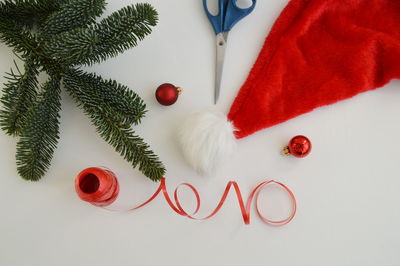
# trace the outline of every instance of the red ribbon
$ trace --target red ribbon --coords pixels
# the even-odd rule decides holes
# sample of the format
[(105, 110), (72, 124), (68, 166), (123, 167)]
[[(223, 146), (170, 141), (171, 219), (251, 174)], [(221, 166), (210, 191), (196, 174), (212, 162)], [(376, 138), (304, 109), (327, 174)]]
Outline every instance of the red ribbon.
[[(162, 192), (166, 201), (173, 211), (182, 216), (195, 220), (206, 220), (211, 218), (217, 214), (224, 204), (232, 186), (236, 194), (243, 218), (245, 224), (250, 224), (250, 217), (251, 205), (254, 200), (257, 213), (263, 222), (276, 226), (282, 226), (292, 221), (296, 213), (297, 206), (295, 197), (292, 191), (285, 185), (279, 182), (272, 180), (261, 183), (252, 190), (245, 204), (242, 194), (237, 183), (233, 181), (228, 183), (222, 196), (216, 208), (208, 216), (201, 218), (194, 217), (200, 209), (201, 205), (200, 195), (195, 187), (187, 183), (180, 184), (174, 191), (173, 201), (167, 192), (166, 179), (162, 178), (159, 186), (155, 193), (145, 202), (126, 211), (131, 211), (136, 210), (145, 206), (151, 202)], [(111, 211), (118, 211), (104, 207), (112, 204), (118, 195), (119, 190), (115, 175), (109, 170), (102, 168), (88, 168), (81, 172), (77, 177), (75, 181), (75, 187), (78, 194), (81, 199), (90, 203), (96, 206), (102, 207)], [(285, 219), (276, 221), (266, 218), (261, 212), (258, 201), (261, 190), (266, 186), (271, 184), (276, 184), (285, 190), (290, 196), (292, 203), (292, 210), (290, 215)], [(192, 191), (196, 198), (196, 210), (191, 214), (187, 213), (182, 206), (178, 194), (180, 187), (187, 187)], [(107, 182), (111, 184), (103, 184), (100, 182)], [(112, 184), (116, 184), (117, 188), (113, 187)], [(98, 181), (93, 177), (98, 177)], [(112, 193), (109, 189), (113, 189)]]

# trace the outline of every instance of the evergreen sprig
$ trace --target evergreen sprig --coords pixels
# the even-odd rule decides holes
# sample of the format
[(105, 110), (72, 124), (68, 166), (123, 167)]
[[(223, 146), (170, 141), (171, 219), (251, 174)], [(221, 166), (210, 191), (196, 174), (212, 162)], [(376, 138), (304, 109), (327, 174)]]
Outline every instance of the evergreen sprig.
[(16, 69), (19, 73), (14, 73), (13, 69), (5, 78), (9, 80), (4, 86), (1, 101), (5, 109), (0, 110), (0, 125), (7, 134), (12, 135), (20, 135), (26, 121), (27, 121), (29, 108), (32, 106), (36, 99), (37, 92), (36, 89), (38, 83), (37, 76), (38, 74), (37, 67), (28, 59), (25, 64), (25, 71), (22, 75), (16, 64)]
[(0, 4), (0, 17), (7, 19), (12, 19), (21, 23), (27, 26), (32, 27), (36, 23), (41, 24), (45, 18), (49, 16), (53, 12), (60, 10), (61, 6), (70, 0), (3, 0)]
[(54, 150), (56, 149), (59, 137), (59, 113), (61, 109), (60, 82), (60, 78), (50, 78), (44, 85), (36, 103), (32, 107), (28, 116), (28, 121), (21, 134), (20, 140), (17, 144), (17, 152), (16, 156), (17, 160), (18, 172), (24, 179), (28, 180), (37, 181), (43, 176), (50, 165)]
[(2, 18), (0, 21), (0, 41), (4, 42), (7, 45), (13, 48), (15, 52), (20, 54), (23, 56), (29, 56), (38, 46), (38, 42), (36, 41), (36, 37), (32, 34), (30, 30), (25, 27), (24, 25), (19, 22), (11, 20), (12, 19)]
[(135, 167), (139, 165), (139, 170), (151, 179), (157, 181), (159, 176), (163, 176), (166, 171), (156, 155), (151, 151), (149, 147), (140, 137), (136, 136), (129, 123), (127, 123), (125, 116), (118, 112), (118, 108), (114, 108), (113, 104), (93, 90), (82, 89), (79, 83), (70, 76), (64, 77), (64, 85), (69, 93), (70, 93), (79, 105), (90, 118), (97, 131), (103, 138), (107, 142), (114, 147), (116, 151)]
[[(98, 63), (137, 45), (145, 36), (151, 33), (151, 28), (156, 25), (158, 19), (156, 10), (148, 4), (137, 4), (125, 7), (96, 23), (96, 18), (102, 14), (105, 8), (105, 0), (5, 0), (0, 3), (0, 40), (10, 46), (24, 63), (24, 72), (12, 70), (7, 76), (8, 81), (4, 86), (1, 100), (3, 108), (0, 112), (0, 126), (7, 134), (19, 136), (16, 155), (18, 172), (24, 179), (36, 181), (42, 177), (49, 167), (59, 139), (59, 113), (61, 109), (61, 83), (90, 118), (102, 138), (115, 148), (119, 154), (153, 181), (161, 180), (165, 172), (164, 166), (143, 139), (136, 135), (131, 126), (140, 123), (146, 112), (146, 107), (142, 99), (127, 87), (112, 80), (106, 80), (92, 73), (87, 73), (79, 69), (79, 65)], [(38, 83), (38, 75), (44, 71), (49, 77), (48, 81), (40, 87)]]
[(80, 70), (72, 70), (64, 81), (64, 84), (68, 87), (72, 87), (86, 92), (96, 98), (100, 98), (102, 102), (106, 103), (115, 112), (122, 116), (123, 122), (129, 125), (135, 124), (136, 125), (140, 124), (141, 120), (144, 116), (146, 112), (146, 106), (143, 100), (134, 92), (127, 87), (118, 83), (113, 80), (104, 80), (103, 78), (92, 73), (87, 73)]
[(55, 35), (61, 33), (70, 29), (83, 27), (87, 25), (95, 22), (96, 17), (102, 14), (104, 10), (106, 5), (105, 0), (72, 0), (72, 1), (65, 3), (60, 10), (51, 14), (45, 21), (42, 26), (40, 30), (42, 37), (44, 38)]
[(147, 35), (151, 33), (151, 27), (156, 25), (158, 19), (156, 11), (149, 4), (145, 3), (126, 7), (112, 14), (98, 23), (85, 28), (79, 28), (56, 35), (47, 43), (46, 49), (46, 53), (60, 60), (69, 65), (77, 65), (84, 64), (91, 65), (115, 56), (134, 46)]

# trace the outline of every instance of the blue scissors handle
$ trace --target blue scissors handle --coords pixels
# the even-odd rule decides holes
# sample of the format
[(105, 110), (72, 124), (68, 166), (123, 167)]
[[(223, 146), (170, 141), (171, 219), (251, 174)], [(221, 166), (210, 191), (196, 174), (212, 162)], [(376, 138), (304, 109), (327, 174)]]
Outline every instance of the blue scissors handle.
[(215, 16), (211, 14), (207, 6), (207, 0), (203, 0), (204, 9), (215, 31), (216, 35), (223, 32), (230, 31), (236, 24), (238, 22), (242, 19), (248, 15), (254, 10), (257, 0), (252, 0), (252, 5), (247, 8), (240, 8), (237, 4), (237, 0), (219, 0), (219, 13)]

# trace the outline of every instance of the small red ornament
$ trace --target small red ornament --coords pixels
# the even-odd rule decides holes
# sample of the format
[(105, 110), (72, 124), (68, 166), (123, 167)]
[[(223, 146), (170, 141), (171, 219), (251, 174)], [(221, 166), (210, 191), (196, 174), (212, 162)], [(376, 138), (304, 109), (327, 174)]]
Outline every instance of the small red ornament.
[(292, 155), (298, 158), (303, 158), (309, 155), (312, 149), (312, 144), (310, 140), (307, 137), (299, 135), (291, 139), (287, 147), (284, 148), (284, 153), (287, 155)]
[(182, 91), (180, 87), (177, 87), (169, 83), (166, 83), (161, 85), (157, 88), (155, 95), (157, 100), (161, 105), (168, 106), (173, 105), (177, 100)]

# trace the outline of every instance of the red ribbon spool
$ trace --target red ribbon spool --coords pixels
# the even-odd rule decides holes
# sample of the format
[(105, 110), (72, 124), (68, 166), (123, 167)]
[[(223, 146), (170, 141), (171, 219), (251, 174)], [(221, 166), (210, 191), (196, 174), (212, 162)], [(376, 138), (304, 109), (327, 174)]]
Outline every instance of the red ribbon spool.
[[(295, 196), (289, 188), (283, 184), (273, 180), (260, 183), (251, 192), (245, 204), (239, 187), (237, 183), (232, 181), (228, 183), (222, 196), (217, 206), (211, 214), (203, 218), (197, 218), (193, 216), (200, 210), (200, 196), (195, 187), (187, 183), (180, 184), (175, 190), (173, 199), (168, 195), (166, 184), (166, 179), (162, 178), (159, 186), (155, 193), (145, 202), (127, 211), (135, 210), (145, 206), (151, 202), (161, 193), (162, 193), (166, 201), (173, 211), (182, 216), (195, 220), (206, 220), (211, 218), (217, 214), (225, 202), (232, 187), (236, 193), (242, 216), (245, 224), (250, 224), (251, 203), (255, 202), (256, 210), (262, 221), (270, 225), (281, 226), (291, 222), (295, 215), (297, 209)], [(115, 201), (119, 192), (119, 186), (118, 181), (114, 173), (105, 168), (99, 168), (94, 167), (83, 170), (79, 173), (75, 181), (75, 186), (77, 193), (81, 199), (90, 203), (96, 206), (105, 208)], [(275, 221), (265, 218), (262, 213), (258, 205), (258, 199), (259, 193), (263, 188), (270, 184), (275, 184), (286, 190), (292, 201), (292, 212), (286, 219)], [(179, 187), (186, 186), (195, 194), (197, 204), (194, 214), (189, 214), (183, 209), (178, 196)], [(109, 209), (111, 212), (116, 210)]]
[(75, 188), (77, 193), (82, 200), (90, 203), (96, 206), (105, 207), (111, 205), (116, 199), (119, 193), (119, 184), (117, 179), (114, 173), (109, 170), (105, 168), (101, 168), (91, 167), (93, 168), (88, 168), (79, 173), (75, 180)]

